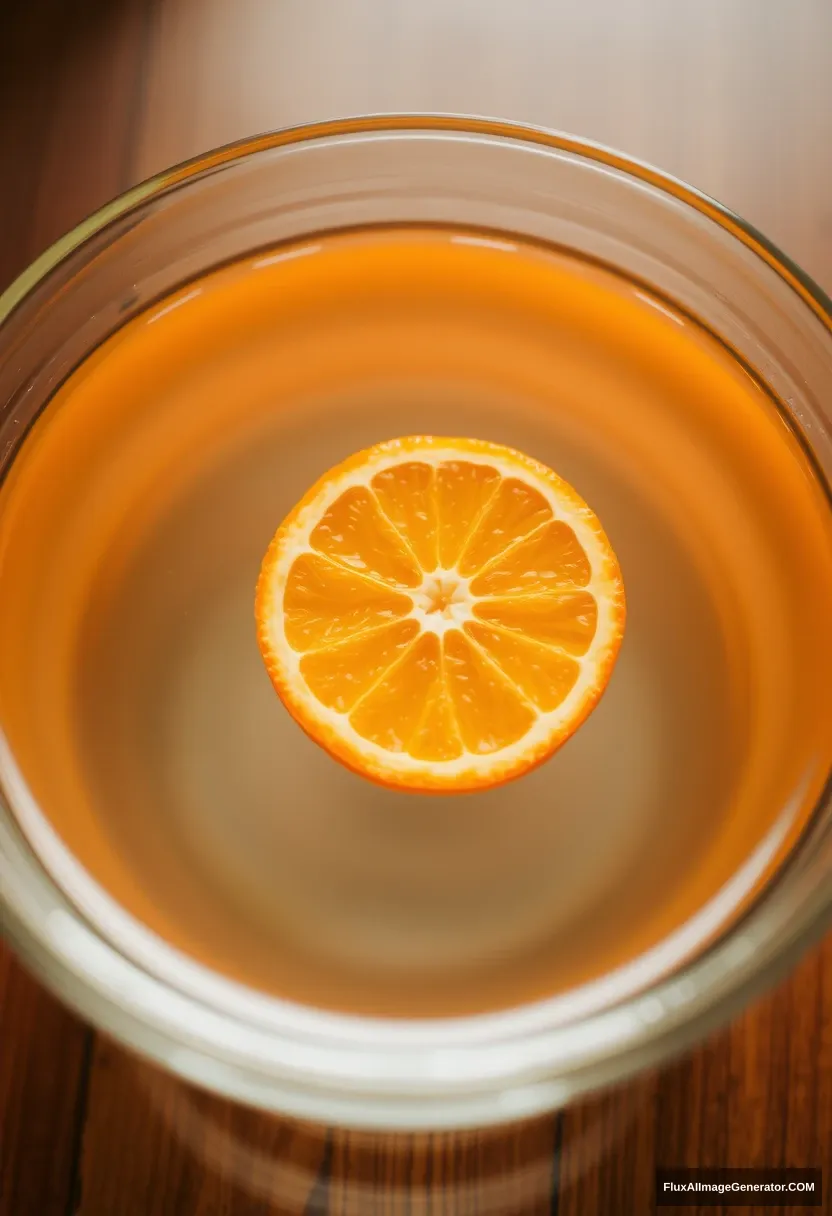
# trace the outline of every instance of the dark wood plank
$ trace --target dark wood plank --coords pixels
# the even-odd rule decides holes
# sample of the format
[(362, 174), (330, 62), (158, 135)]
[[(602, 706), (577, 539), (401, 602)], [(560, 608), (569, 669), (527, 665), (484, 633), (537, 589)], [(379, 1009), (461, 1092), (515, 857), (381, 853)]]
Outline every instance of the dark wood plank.
[(4, 287), (31, 259), (36, 250), (31, 230), (32, 208), (37, 191), (44, 147), (54, 118), (57, 96), (57, 75), (61, 48), (67, 36), (71, 20), (68, 4), (63, 11), (51, 0), (32, 0), (31, 4), (11, 3), (0, 7), (0, 234), (0, 287)]
[(83, 1123), (85, 1101), (84, 1084), (92, 1033), (57, 1003), (20, 967), (7, 948), (0, 942), (0, 1158), (0, 1215), (5, 1216), (63, 1216), (69, 1209), (75, 1185), (78, 1141)]
[(99, 1037), (95, 1047), (81, 1169), (80, 1216), (98, 1216), (112, 1212), (122, 1216), (277, 1216), (415, 1216), (419, 1213), (510, 1213), (514, 1216), (546, 1216), (552, 1210), (555, 1122), (550, 1118), (496, 1131), (423, 1135), (379, 1135), (328, 1129), (270, 1117), (209, 1096), (135, 1059)]
[(326, 1190), (326, 1205), (320, 1211), (340, 1216), (425, 1216), (429, 1213), (462, 1216), (493, 1213), (498, 1216), (549, 1216), (557, 1203), (557, 1119), (547, 1118), (489, 1131), (383, 1136), (333, 1131), (330, 1175)]
[(296, 1216), (306, 1211), (327, 1152), (326, 1130), (269, 1117), (203, 1093), (143, 1063), (99, 1036), (95, 1045), (89, 1095), (89, 1109), (81, 1159), (79, 1216), (225, 1216)]
[[(124, 189), (133, 177), (136, 121), (140, 110), (147, 6), (144, 0), (8, 0), (0, 6), (0, 290), (60, 234)], [(74, 1209), (80, 1143), (86, 1107), (86, 1088), (93, 1034), (46, 994), (0, 945), (0, 1211), (3, 1216), (62, 1216)]]
[(561, 1142), (560, 1173), (561, 1190), (558, 1216), (605, 1216), (609, 1213), (646, 1213), (652, 1210), (654, 1188), (657, 1076), (647, 1076), (599, 1097), (578, 1104), (564, 1114)]
[(128, 187), (136, 174), (135, 149), (143, 97), (145, 60), (150, 18), (150, 0), (5, 0), (0, 7), (0, 245), (0, 289), (64, 232)]
[[(702, 1047), (650, 1078), (641, 1080), (569, 1109), (564, 1119), (560, 1216), (599, 1216), (652, 1210), (655, 1169), (683, 1166), (820, 1167), (829, 1179), (832, 1169), (832, 938), (801, 963), (789, 980)], [(775, 1210), (798, 1212), (806, 1209), (749, 1207), (690, 1207), (691, 1216), (729, 1216), (732, 1212), (755, 1216)]]

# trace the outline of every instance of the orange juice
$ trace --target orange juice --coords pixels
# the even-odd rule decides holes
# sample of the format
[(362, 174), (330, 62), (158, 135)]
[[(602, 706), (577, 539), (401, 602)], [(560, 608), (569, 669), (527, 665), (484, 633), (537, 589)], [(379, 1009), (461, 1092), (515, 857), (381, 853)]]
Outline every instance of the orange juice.
[[(0, 492), (0, 638), (0, 719), (30, 788), (57, 831), (94, 878), (143, 924), (198, 961), (260, 990), (325, 1008), (396, 1015), (439, 1015), (508, 1007), (597, 978), (660, 942), (713, 898), (788, 810), (784, 848), (794, 843), (832, 763), (832, 516), (825, 489), (776, 402), (714, 335), (641, 285), (555, 250), (467, 230), (383, 228), (331, 234), (262, 252), (185, 285), (113, 334), (61, 387), (33, 429)], [(274, 696), (254, 638), (253, 597), (259, 565), (275, 526), (318, 476), (355, 450), (387, 438), (414, 433), (467, 435), (512, 445), (565, 476), (600, 517), (620, 560), (628, 594), (628, 631), (610, 687), (592, 718), (550, 763), (511, 786), (456, 798), (385, 791), (344, 770), (302, 734)]]

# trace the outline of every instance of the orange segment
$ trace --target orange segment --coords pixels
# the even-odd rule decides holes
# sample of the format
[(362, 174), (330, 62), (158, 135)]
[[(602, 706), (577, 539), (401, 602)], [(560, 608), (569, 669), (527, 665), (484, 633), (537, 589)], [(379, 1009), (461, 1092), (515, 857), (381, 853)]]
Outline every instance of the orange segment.
[(477, 618), (516, 631), (530, 639), (558, 646), (569, 653), (580, 656), (587, 652), (596, 630), (597, 618), (597, 603), (589, 592), (578, 592), (565, 594), (502, 600), (482, 600), (475, 605), (474, 613)]
[(391, 669), (387, 674), (359, 703), (350, 715), (350, 721), (356, 732), (364, 738), (392, 752), (406, 751), (423, 718), (425, 706), (435, 687), (440, 675), (440, 645), (438, 637), (432, 633), (424, 633), (408, 651), (402, 661)]
[(406, 462), (380, 472), (372, 480), (371, 485), (385, 514), (406, 540), (424, 572), (431, 572), (437, 567), (437, 543), (435, 483), (434, 472), (430, 465), (419, 462)]
[(412, 619), (407, 619), (359, 634), (356, 638), (304, 655), (300, 663), (300, 670), (310, 689), (321, 703), (340, 712), (348, 712), (396, 660), (402, 656), (419, 633), (419, 624)]
[(526, 733), (535, 720), (535, 715), (516, 689), (501, 672), (484, 658), (458, 630), (452, 630), (445, 635), (444, 646), (447, 680), (461, 736), (466, 748), (474, 754), (492, 753), (516, 741)]
[(443, 665), (428, 694), (422, 718), (408, 746), (408, 753), (416, 759), (429, 762), (444, 762), (462, 757), (464, 750), (448, 688)]
[(516, 478), (507, 478), (502, 481), (485, 510), (481, 519), (467, 543), (460, 559), (458, 568), (462, 575), (469, 576), (481, 570), (485, 565), (504, 551), (511, 544), (552, 518), (552, 508), (540, 492)]
[(482, 511), (494, 492), (500, 479), (496, 469), (487, 465), (456, 460), (450, 460), (440, 464), (437, 470), (436, 489), (439, 565), (447, 570), (454, 567), (469, 536), (472, 532)]
[(518, 634), (512, 634), (472, 621), (465, 624), (465, 633), (481, 647), (492, 661), (496, 663), (510, 680), (540, 709), (548, 712), (560, 706), (579, 678), (581, 665), (573, 658), (554, 648), (533, 642)]
[(552, 755), (590, 714), (609, 680), (622, 638), (625, 609), (619, 566), (597, 519), (569, 485), (543, 465), (508, 448), (477, 440), (412, 437), (380, 444), (345, 461), (313, 487), (277, 531), (262, 566), (256, 600), (257, 638), (275, 690), (304, 730), (334, 757), (361, 775), (400, 790), (457, 792), (487, 788), (519, 776)]
[(470, 586), (471, 593), (478, 596), (500, 596), (538, 594), (568, 586), (584, 586), (589, 582), (591, 571), (585, 554), (570, 526), (560, 521), (551, 521), (511, 547), (486, 569), (474, 578)]
[(309, 541), (312, 548), (347, 565), (357, 572), (375, 577), (397, 588), (411, 588), (419, 586), (422, 580), (422, 571), (415, 559), (404, 546), (398, 533), (382, 514), (375, 498), (366, 488), (357, 487), (345, 491), (328, 509), (312, 532)]
[(349, 572), (319, 556), (308, 554), (297, 557), (290, 569), (283, 597), (283, 612), (286, 640), (295, 651), (308, 651), (354, 635), (362, 630), (374, 627), (404, 616), (411, 610), (412, 603), (409, 598)]

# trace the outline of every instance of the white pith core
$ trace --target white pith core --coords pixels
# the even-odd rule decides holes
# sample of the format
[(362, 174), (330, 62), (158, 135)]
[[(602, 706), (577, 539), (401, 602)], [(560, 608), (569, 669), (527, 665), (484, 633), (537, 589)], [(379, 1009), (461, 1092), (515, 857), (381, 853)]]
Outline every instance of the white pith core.
[(440, 635), (472, 618), (472, 607), (474, 600), (469, 591), (469, 580), (452, 570), (439, 570), (425, 575), (421, 587), (410, 593), (414, 606), (411, 615), (419, 621), (424, 631), (429, 630)]

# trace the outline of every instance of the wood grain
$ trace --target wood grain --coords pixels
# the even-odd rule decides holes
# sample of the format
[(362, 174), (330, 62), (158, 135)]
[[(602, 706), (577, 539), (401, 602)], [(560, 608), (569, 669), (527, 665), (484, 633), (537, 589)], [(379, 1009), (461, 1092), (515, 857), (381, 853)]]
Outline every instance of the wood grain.
[(120, 1216), (211, 1216), (227, 1212), (242, 1216), (266, 1216), (275, 1213), (298, 1214), (306, 1212), (328, 1153), (327, 1131), (261, 1115), (193, 1090), (98, 1038), (93, 1057), (87, 1120), (81, 1156), (79, 1216), (98, 1216), (111, 1212)]
[(98, 1039), (93, 1060), (87, 1118), (79, 1176), (81, 1181), (79, 1216), (116, 1212), (121, 1216), (172, 1216), (234, 1212), (234, 1216), (299, 1215), (396, 1216), (429, 1212), (470, 1213), (500, 1212), (520, 1216), (545, 1216), (552, 1210), (555, 1120), (545, 1119), (497, 1132), (418, 1135), (375, 1135), (305, 1125), (252, 1112), (194, 1090)]
[[(489, 113), (575, 131), (660, 164), (724, 200), (782, 244), (829, 290), (832, 278), (832, 7), (827, 0), (761, 6), (758, 0), (551, 0), (516, 0), (510, 5), (440, 0), (397, 6), (385, 0), (304, 0), (303, 4), (245, 0), (7, 0), (0, 8), (0, 288), (55, 237), (135, 180), (206, 148), (262, 129), (361, 111), (428, 109)], [(832, 945), (831, 938), (782, 987), (702, 1048), (670, 1067), (552, 1117), (495, 1133), (374, 1137), (273, 1119), (206, 1096), (160, 1073), (80, 1026), (0, 951), (0, 1213), (11, 1216), (252, 1216), (336, 1214), (639, 1216), (653, 1210), (653, 1175), (656, 1165), (822, 1165), (832, 1183)]]
[[(749, 1167), (822, 1166), (827, 1180), (832, 1170), (832, 938), (801, 963), (790, 979), (704, 1046), (656, 1074), (568, 1110), (564, 1116), (560, 1216), (651, 1211), (655, 1168), (738, 1166)], [(690, 1216), (771, 1213), (772, 1207), (689, 1207)]]
[(77, 1183), (78, 1148), (85, 1112), (85, 1084), (93, 1035), (29, 978), (0, 943), (0, 1212), (5, 1216), (50, 1216), (68, 1211)]

